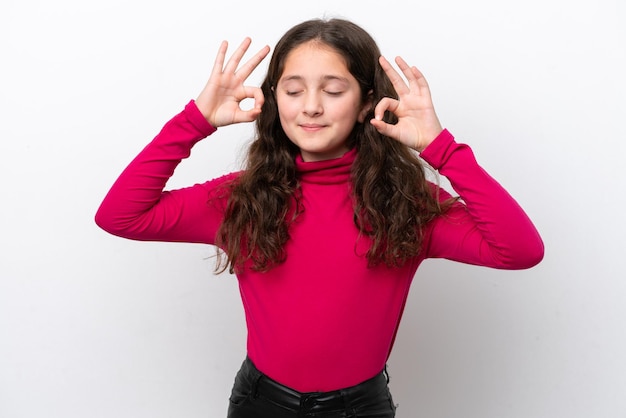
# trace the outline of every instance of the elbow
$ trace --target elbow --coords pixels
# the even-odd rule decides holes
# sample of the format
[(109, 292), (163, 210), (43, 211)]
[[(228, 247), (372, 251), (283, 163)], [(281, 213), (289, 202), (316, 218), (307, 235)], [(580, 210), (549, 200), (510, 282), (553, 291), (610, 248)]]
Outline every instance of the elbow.
[(113, 212), (107, 209), (104, 203), (99, 207), (94, 217), (95, 224), (101, 229), (110, 234), (123, 237), (124, 235), (124, 229), (121, 225), (119, 221), (116, 221), (116, 217), (114, 216)]
[(545, 248), (542, 240), (537, 236), (537, 240), (527, 241), (524, 245), (519, 247), (512, 255), (509, 259), (508, 269), (517, 270), (521, 270), (533, 268), (543, 260), (545, 252)]
[(528, 269), (534, 267), (540, 263), (543, 259), (545, 254), (543, 243), (540, 245), (533, 249), (528, 251), (523, 257), (520, 269)]
[(105, 200), (97, 211), (94, 217), (95, 224), (104, 231), (115, 236), (127, 239), (143, 241), (155, 239), (148, 232), (150, 219), (120, 211), (116, 206), (108, 207)]
[(545, 251), (545, 246), (543, 241), (539, 233), (535, 230), (534, 237), (528, 239), (526, 247), (526, 254), (524, 258), (525, 264), (525, 269), (531, 268), (537, 265), (544, 259)]
[(101, 206), (96, 213), (94, 217), (95, 224), (100, 228), (105, 231), (112, 234), (116, 235), (115, 232), (114, 223), (111, 218), (106, 211), (104, 211)]

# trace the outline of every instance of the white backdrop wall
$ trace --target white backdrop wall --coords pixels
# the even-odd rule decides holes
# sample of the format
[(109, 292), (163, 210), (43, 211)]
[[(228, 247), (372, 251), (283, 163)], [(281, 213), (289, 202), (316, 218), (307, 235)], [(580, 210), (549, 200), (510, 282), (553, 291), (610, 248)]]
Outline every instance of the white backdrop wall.
[[(153, 1), (3, 0), (0, 9), (0, 178), (3, 182), (0, 216), (0, 418), (224, 417), (232, 380), (245, 354), (245, 327), (235, 278), (212, 275), (214, 249), (197, 245), (131, 242), (110, 236), (96, 228), (92, 216), (108, 188), (126, 164), (204, 85), (221, 39), (236, 43), (249, 34), (256, 46), (273, 45), (289, 26), (312, 17), (334, 16), (350, 18), (371, 32), (388, 58), (400, 54), (427, 74), (441, 121), (462, 141), (471, 144), (481, 164), (512, 192), (534, 220), (546, 243), (546, 259), (534, 270), (504, 272), (440, 261), (427, 261), (418, 272), (389, 365), (399, 417), (553, 418), (626, 417), (626, 291), (624, 191), (626, 35), (626, 16), (623, 0), (531, 0), (516, 3), (491, 0), (385, 1), (354, 0), (293, 3), (278, 1)], [(227, 127), (197, 146), (169, 183), (171, 187), (189, 185), (238, 168), (244, 146), (252, 134), (252, 126)], [(254, 73), (251, 82), (258, 84), (266, 67)]]

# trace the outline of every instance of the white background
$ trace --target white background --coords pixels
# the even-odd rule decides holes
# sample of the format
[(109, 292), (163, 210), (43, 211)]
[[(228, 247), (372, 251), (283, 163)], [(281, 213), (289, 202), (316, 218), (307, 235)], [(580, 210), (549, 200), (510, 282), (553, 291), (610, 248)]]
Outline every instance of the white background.
[[(212, 275), (214, 249), (197, 245), (130, 242), (108, 235), (95, 226), (92, 215), (111, 184), (131, 158), (203, 87), (221, 39), (237, 44), (248, 34), (256, 49), (275, 42), (291, 26), (311, 17), (342, 16), (359, 23), (374, 36), (386, 56), (402, 55), (426, 73), (441, 121), (463, 142), (471, 144), (481, 164), (517, 198), (537, 225), (546, 243), (546, 259), (536, 268), (519, 272), (504, 272), (440, 261), (426, 261), (418, 272), (389, 365), (399, 417), (540, 418), (626, 417), (626, 300), (624, 162), (626, 131), (626, 16), (622, 0), (529, 0), (522, 2), (446, 0), (417, 1), (321, 0), (303, 3), (280, 1), (155, 1), (3, 0), (0, 9), (0, 245), (0, 418), (224, 417), (233, 377), (245, 354), (245, 326), (235, 278)], [(189, 185), (240, 167), (243, 146), (253, 133), (251, 125), (225, 128), (197, 146), (172, 179), (170, 187)], [(254, 74), (250, 83), (258, 85), (266, 66)]]

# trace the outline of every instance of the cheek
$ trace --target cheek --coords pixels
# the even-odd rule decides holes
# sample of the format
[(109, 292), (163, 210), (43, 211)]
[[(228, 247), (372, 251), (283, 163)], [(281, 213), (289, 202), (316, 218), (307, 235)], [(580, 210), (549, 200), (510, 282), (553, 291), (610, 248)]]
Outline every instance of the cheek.
[(344, 103), (336, 108), (336, 114), (340, 116), (343, 120), (357, 121), (361, 115), (362, 109), (359, 103), (355, 101), (356, 102), (352, 102)]
[(287, 106), (279, 101), (277, 101), (277, 105), (278, 117), (282, 128), (285, 133), (290, 132), (290, 126), (291, 126), (290, 122), (294, 120), (294, 117), (292, 113), (292, 109)]
[(279, 116), (282, 119), (280, 120), (293, 118), (297, 112), (296, 106), (292, 101), (277, 99), (277, 108)]

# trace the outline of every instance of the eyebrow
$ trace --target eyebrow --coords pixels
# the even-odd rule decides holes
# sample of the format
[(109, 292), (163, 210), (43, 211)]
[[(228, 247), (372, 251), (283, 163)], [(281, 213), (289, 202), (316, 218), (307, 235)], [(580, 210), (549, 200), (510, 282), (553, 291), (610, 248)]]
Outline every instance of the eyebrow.
[[(342, 77), (334, 75), (326, 75), (322, 77), (321, 76), (321, 80), (326, 81), (330, 81), (337, 80), (339, 81), (348, 83), (349, 81), (346, 77)], [(280, 77), (282, 78), (278, 81), (280, 82), (293, 81), (301, 81), (305, 78), (299, 75), (290, 75), (292, 76)]]

